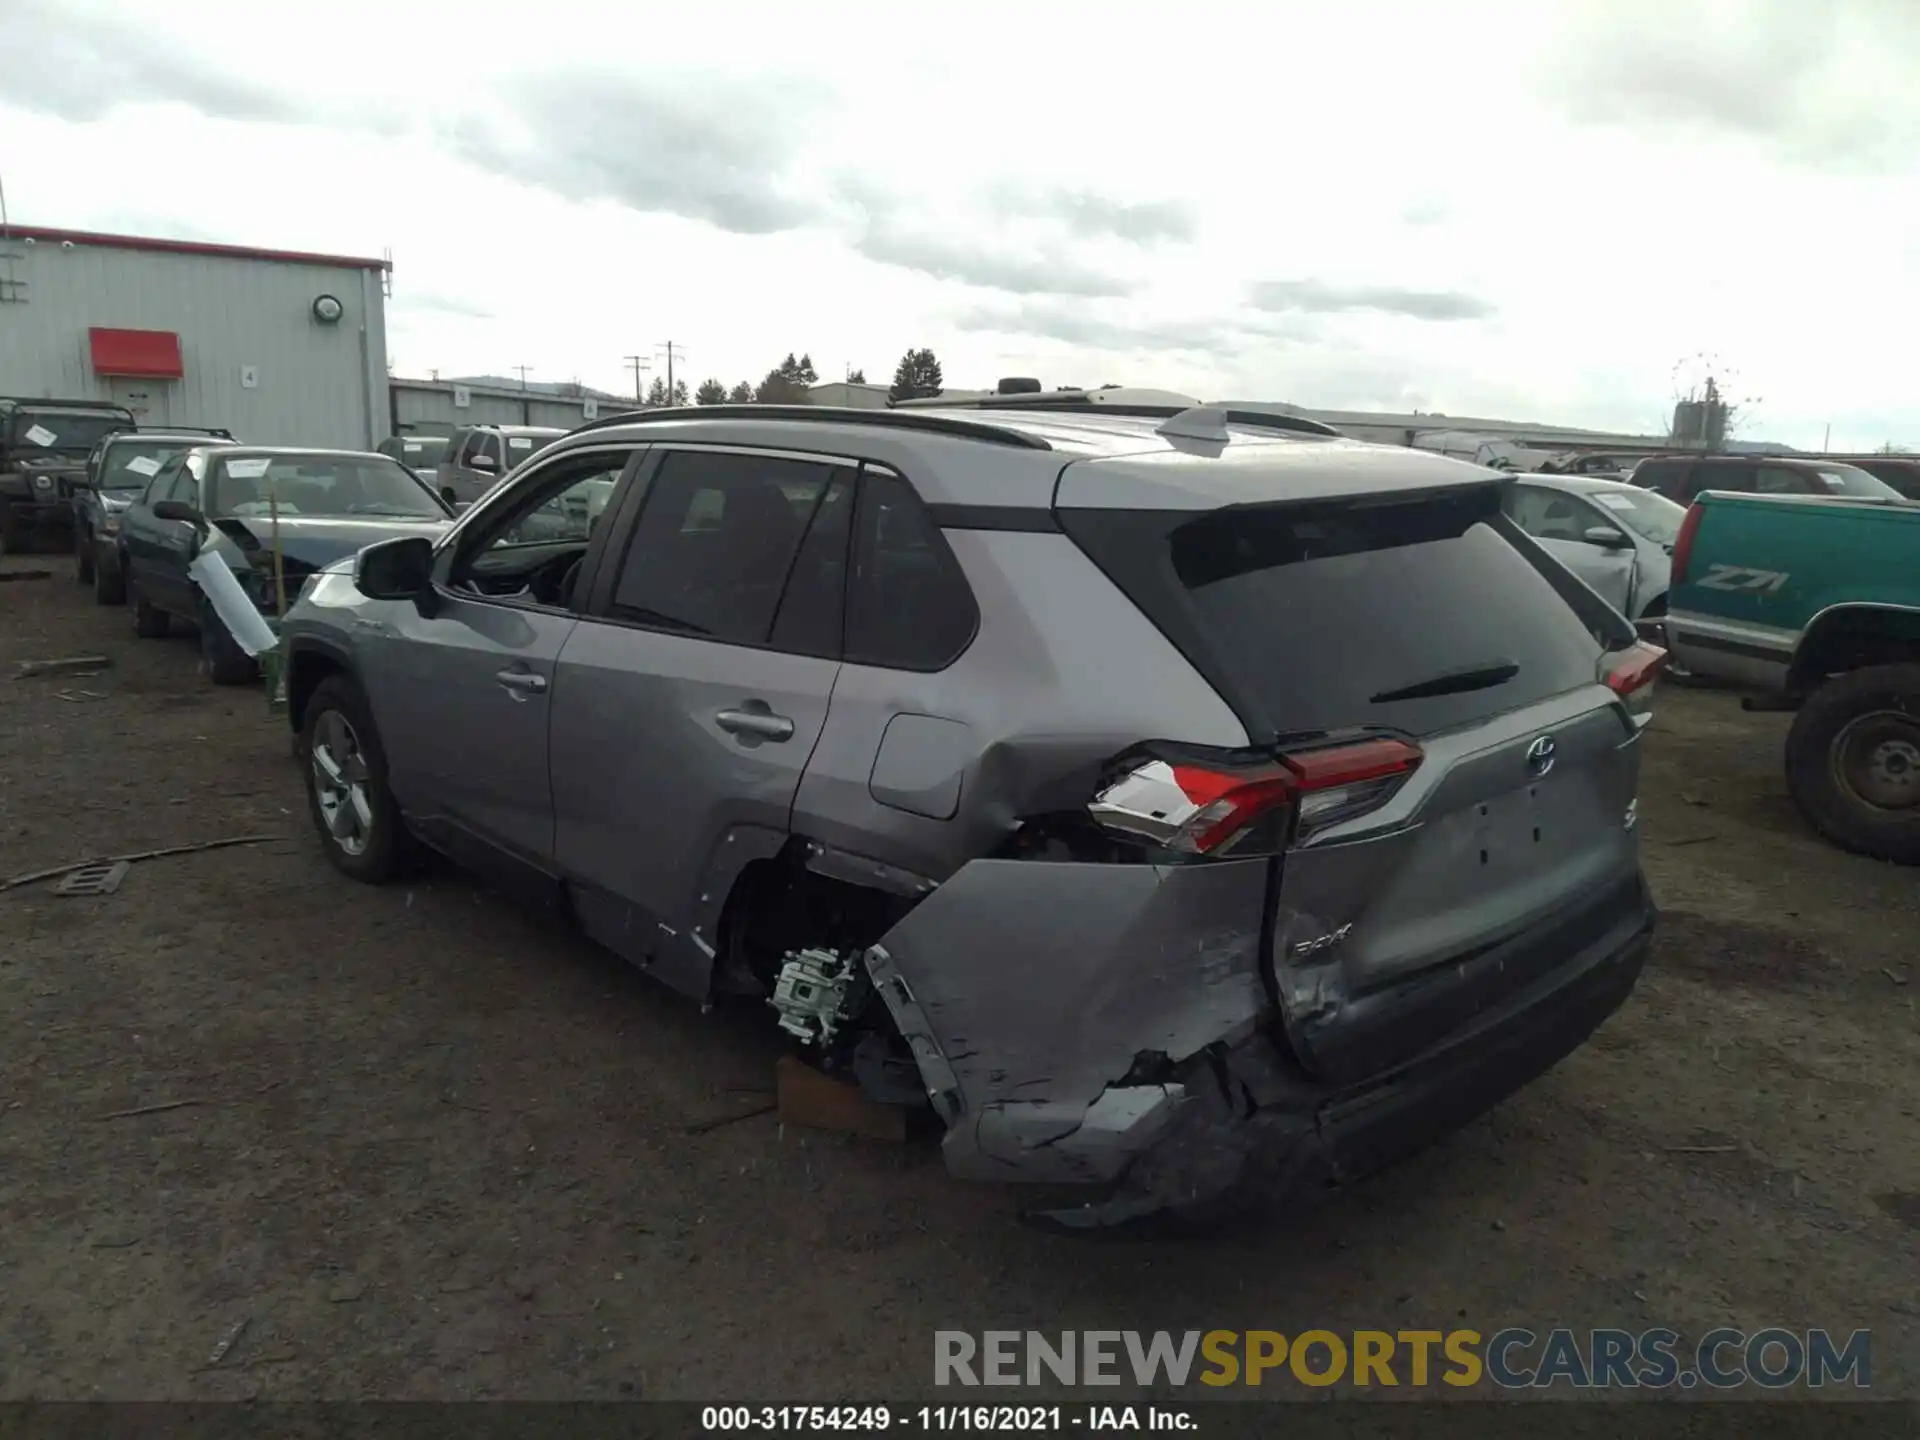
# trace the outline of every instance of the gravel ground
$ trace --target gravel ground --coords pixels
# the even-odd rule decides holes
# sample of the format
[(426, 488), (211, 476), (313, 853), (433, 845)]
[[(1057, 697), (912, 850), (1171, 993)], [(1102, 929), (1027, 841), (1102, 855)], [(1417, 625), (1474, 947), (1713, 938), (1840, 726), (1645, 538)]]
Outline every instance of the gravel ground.
[[(1200, 1241), (1075, 1241), (1017, 1225), (1008, 1193), (949, 1180), (934, 1150), (783, 1129), (767, 1114), (700, 1128), (766, 1106), (777, 1044), (762, 1018), (688, 1006), (607, 956), (450, 872), (375, 892), (335, 875), (309, 832), (287, 738), (256, 692), (218, 690), (199, 678), (193, 640), (136, 641), (125, 610), (96, 608), (59, 557), (27, 557), (0, 568), (53, 572), (0, 587), (0, 875), (93, 856), (262, 832), (272, 843), (138, 863), (110, 898), (54, 898), (43, 885), (0, 893), (0, 1398), (874, 1398), (926, 1390), (936, 1328), (1377, 1329), (1576, 1325), (1872, 1328), (1877, 1392), (1920, 1395), (1920, 984), (1914, 875), (1837, 853), (1810, 836), (1787, 801), (1778, 759), (1785, 718), (1745, 715), (1726, 694), (1668, 688), (1652, 735), (1642, 795), (1647, 866), (1665, 915), (1653, 965), (1630, 1004), (1582, 1051), (1479, 1123), (1319, 1211)], [(16, 661), (83, 652), (112, 658), (94, 678), (11, 678)], [(244, 1321), (220, 1365), (211, 1352)]]

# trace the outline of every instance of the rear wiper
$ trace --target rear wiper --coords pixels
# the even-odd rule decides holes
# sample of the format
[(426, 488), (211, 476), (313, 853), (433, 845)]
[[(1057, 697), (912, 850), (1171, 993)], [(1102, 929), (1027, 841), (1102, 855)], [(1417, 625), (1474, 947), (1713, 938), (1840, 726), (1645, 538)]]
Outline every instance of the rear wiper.
[(1386, 704), (1492, 688), (1505, 683), (1518, 675), (1521, 666), (1511, 661), (1497, 661), (1449, 672), (1408, 686), (1379, 693), (1370, 697), (1369, 704)]

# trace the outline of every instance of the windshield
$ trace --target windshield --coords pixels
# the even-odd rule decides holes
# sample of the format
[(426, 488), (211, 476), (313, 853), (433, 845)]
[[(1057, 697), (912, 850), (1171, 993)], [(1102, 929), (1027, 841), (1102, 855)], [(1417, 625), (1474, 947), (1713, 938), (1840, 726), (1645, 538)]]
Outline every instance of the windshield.
[(126, 418), (118, 415), (22, 408), (14, 414), (7, 438), (13, 446), (63, 451), (88, 451), (105, 436), (134, 428)]
[(1821, 483), (1829, 493), (1862, 498), (1901, 498), (1900, 492), (1871, 474), (1854, 466), (1835, 464), (1815, 467)]
[(383, 456), (339, 456), (317, 454), (226, 458), (216, 465), (211, 481), (208, 513), (239, 518), (269, 516), (276, 509), (282, 516), (373, 517), (444, 519), (447, 512), (437, 499), (399, 463)]
[(1655, 492), (1623, 486), (1618, 489), (1606, 489), (1593, 492), (1588, 497), (1607, 511), (1621, 525), (1644, 538), (1665, 546), (1674, 545), (1687, 509)]
[(401, 458), (405, 464), (416, 470), (436, 467), (444, 459), (448, 445), (448, 436), (424, 436), (420, 437), (405, 437), (401, 442)]
[(168, 458), (181, 451), (205, 444), (204, 440), (174, 438), (118, 443), (109, 447), (103, 460), (98, 484), (103, 490), (139, 490), (144, 488)]
[(506, 466), (510, 471), (540, 449), (551, 443), (558, 436), (508, 433), (504, 435), (507, 448)]

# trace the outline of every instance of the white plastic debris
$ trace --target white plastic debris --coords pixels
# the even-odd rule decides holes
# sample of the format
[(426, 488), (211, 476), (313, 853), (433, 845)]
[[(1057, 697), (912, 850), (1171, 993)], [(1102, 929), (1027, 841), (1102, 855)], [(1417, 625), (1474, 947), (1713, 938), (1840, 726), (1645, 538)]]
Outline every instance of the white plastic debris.
[(237, 644), (250, 656), (256, 657), (276, 647), (277, 639), (224, 560), (217, 552), (204, 551), (189, 565), (189, 572)]

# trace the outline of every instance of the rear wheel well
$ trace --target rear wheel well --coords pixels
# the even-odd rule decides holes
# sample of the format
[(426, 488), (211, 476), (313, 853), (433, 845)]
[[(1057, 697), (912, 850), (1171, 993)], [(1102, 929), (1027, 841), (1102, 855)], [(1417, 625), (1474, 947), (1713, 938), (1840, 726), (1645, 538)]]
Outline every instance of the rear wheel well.
[(1792, 664), (1788, 688), (1801, 694), (1811, 690), (1831, 676), (1875, 666), (1920, 662), (1920, 614), (1872, 607), (1850, 607), (1819, 621), (1802, 637)]
[(795, 836), (774, 856), (747, 863), (736, 878), (721, 913), (716, 939), (724, 961), (742, 962), (754, 978), (770, 989), (788, 951), (806, 948), (863, 950), (878, 942), (916, 903), (916, 898), (823, 875), (807, 868), (808, 842)]

